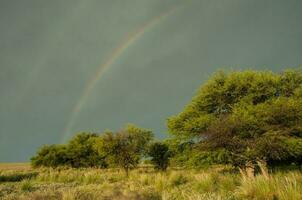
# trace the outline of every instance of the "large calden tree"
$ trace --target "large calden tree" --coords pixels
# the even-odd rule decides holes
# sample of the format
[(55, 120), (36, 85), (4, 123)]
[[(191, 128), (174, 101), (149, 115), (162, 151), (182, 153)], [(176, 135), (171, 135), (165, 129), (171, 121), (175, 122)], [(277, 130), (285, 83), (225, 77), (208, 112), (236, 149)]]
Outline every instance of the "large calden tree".
[(201, 87), (197, 94), (181, 113), (168, 119), (168, 126), (170, 133), (180, 137), (195, 138), (199, 139), (199, 145), (202, 151), (213, 151), (222, 150), (227, 152), (230, 156), (232, 165), (239, 167), (244, 174), (251, 175), (254, 173), (254, 166), (258, 165), (264, 174), (267, 174), (266, 165), (272, 166), (279, 163), (292, 163), (301, 164), (302, 158), (302, 72), (297, 70), (291, 70), (281, 73), (275, 73), (267, 71), (241, 71), (228, 73), (220, 72), (216, 73), (212, 78)]

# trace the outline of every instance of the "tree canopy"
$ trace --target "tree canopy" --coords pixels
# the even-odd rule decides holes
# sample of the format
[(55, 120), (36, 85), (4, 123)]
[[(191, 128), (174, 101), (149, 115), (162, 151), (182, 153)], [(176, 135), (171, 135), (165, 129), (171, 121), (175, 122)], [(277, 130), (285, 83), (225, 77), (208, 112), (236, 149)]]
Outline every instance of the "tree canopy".
[(222, 149), (227, 151), (232, 157), (232, 163), (235, 165), (243, 165), (248, 162), (255, 162), (258, 160), (266, 160), (269, 164), (281, 161), (296, 162), (301, 162), (302, 152), (302, 72), (297, 70), (290, 70), (280, 73), (275, 73), (267, 71), (241, 71), (226, 73), (221, 71), (217, 73), (200, 88), (197, 94), (181, 113), (168, 119), (168, 128), (170, 133), (178, 137), (197, 138), (201, 141), (200, 144), (201, 149), (216, 151)]
[(170, 151), (169, 150), (169, 146), (166, 144), (162, 142), (155, 142), (149, 146), (148, 154), (151, 158), (151, 163), (154, 164), (155, 169), (165, 171), (167, 168), (169, 163), (169, 159), (172, 155)]
[(102, 160), (95, 149), (94, 148), (94, 143), (95, 141), (98, 137), (98, 135), (94, 133), (87, 133), (83, 132), (78, 134), (71, 139), (67, 145), (67, 152), (69, 160), (69, 164), (73, 167), (90, 167), (97, 166), (102, 164)]
[(76, 135), (65, 145), (46, 145), (40, 148), (34, 157), (30, 158), (34, 167), (46, 166), (44, 167), (56, 167), (64, 165), (76, 168), (85, 167), (100, 167), (104, 168), (109, 166), (112, 167), (121, 167), (128, 173), (129, 170), (137, 166), (139, 162), (147, 153), (149, 143), (153, 138), (153, 134), (151, 130), (143, 129), (131, 124), (129, 124), (123, 129), (115, 133), (110, 131), (106, 131), (102, 134), (89, 133), (83, 132)]
[(67, 149), (65, 145), (44, 145), (37, 151), (36, 155), (31, 158), (31, 162), (34, 167), (44, 166), (47, 167), (57, 167), (61, 165), (63, 164), (61, 163), (68, 163), (69, 161), (69, 159), (67, 155)]
[(130, 124), (126, 128), (119, 131), (115, 133), (108, 131), (99, 138), (96, 144), (96, 149), (98, 150), (99, 154), (103, 156), (108, 164), (113, 167), (120, 167), (124, 169), (128, 175), (129, 170), (137, 166), (142, 157), (146, 154), (149, 142), (153, 139), (153, 135), (152, 131), (145, 129), (139, 128), (135, 126)]

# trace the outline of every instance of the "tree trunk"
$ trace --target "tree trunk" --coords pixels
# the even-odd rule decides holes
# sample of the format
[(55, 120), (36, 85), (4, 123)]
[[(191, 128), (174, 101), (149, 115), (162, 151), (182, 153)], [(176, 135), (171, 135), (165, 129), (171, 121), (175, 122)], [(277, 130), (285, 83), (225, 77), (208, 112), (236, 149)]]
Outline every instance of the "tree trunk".
[(243, 180), (253, 179), (255, 175), (255, 167), (253, 163), (251, 162), (247, 162), (245, 166), (241, 167), (239, 167), (240, 174), (242, 175)]
[(245, 167), (239, 167), (239, 171), (242, 177), (242, 178), (244, 181), (247, 180), (247, 176)]
[(246, 167), (246, 173), (248, 178), (251, 179), (255, 177), (255, 167), (253, 163), (251, 162), (247, 162)]
[(129, 168), (125, 167), (127, 168), (123, 168), (125, 169), (126, 177), (129, 177)]
[(261, 171), (261, 174), (267, 179), (269, 179), (270, 175), (269, 177), (269, 174), (266, 161), (264, 160), (258, 160), (257, 163)]

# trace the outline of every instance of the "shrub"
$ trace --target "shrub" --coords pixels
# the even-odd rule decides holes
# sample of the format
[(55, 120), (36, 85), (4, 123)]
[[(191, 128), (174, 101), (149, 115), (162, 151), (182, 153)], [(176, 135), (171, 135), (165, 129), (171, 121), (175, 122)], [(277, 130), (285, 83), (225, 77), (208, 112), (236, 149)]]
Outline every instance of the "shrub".
[(69, 160), (68, 156), (67, 147), (64, 145), (43, 145), (38, 151), (35, 156), (31, 158), (31, 163), (33, 167), (39, 167), (43, 166), (48, 167), (56, 167), (67, 164)]
[(148, 154), (151, 158), (151, 163), (154, 164), (155, 168), (156, 169), (165, 171), (167, 168), (169, 163), (169, 159), (171, 155), (171, 153), (169, 150), (168, 145), (164, 144), (165, 143), (156, 142), (151, 145), (149, 149)]
[(71, 166), (75, 168), (84, 167), (95, 167), (104, 166), (102, 157), (97, 152), (94, 147), (95, 141), (98, 137), (96, 134), (83, 132), (83, 133), (78, 134), (72, 138), (69, 142), (67, 146), (68, 162)]
[(125, 170), (127, 177), (129, 171), (137, 166), (142, 158), (146, 153), (149, 142), (153, 139), (153, 133), (149, 130), (136, 127), (133, 125), (128, 125), (125, 129), (118, 132), (117, 133), (107, 132), (99, 138), (97, 143), (96, 148), (99, 154), (100, 155), (105, 158), (106, 163), (107, 163), (112, 167), (119, 167)]

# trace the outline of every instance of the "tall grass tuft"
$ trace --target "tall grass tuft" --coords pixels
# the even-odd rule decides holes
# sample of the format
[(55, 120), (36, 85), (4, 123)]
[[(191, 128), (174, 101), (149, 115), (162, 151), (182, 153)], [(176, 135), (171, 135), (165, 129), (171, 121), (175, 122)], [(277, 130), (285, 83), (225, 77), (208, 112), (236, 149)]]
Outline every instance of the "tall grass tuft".
[(297, 183), (300, 177), (301, 179), (301, 174), (290, 173), (288, 174), (277, 174), (269, 179), (262, 176), (257, 176), (255, 179), (251, 180), (242, 181), (242, 183), (237, 191), (239, 197), (249, 199), (254, 199), (273, 200), (277, 199), (278, 200), (297, 200), (302, 199), (302, 182)]
[(33, 187), (34, 189), (33, 184), (30, 180), (25, 180), (21, 182), (21, 190), (24, 192), (29, 192), (33, 191)]

